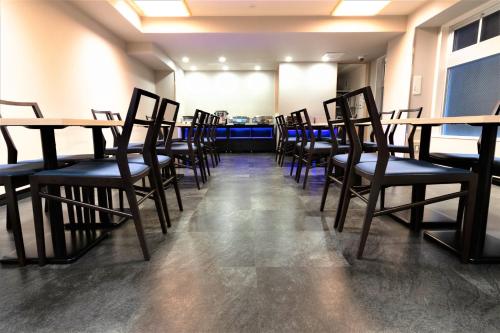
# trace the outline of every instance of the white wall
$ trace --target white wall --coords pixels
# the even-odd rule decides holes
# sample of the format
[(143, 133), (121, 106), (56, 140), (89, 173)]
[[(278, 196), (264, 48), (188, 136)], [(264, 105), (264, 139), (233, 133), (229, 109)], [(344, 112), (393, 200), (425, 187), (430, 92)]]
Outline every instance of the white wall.
[(303, 64), (287, 63), (279, 65), (279, 87), (278, 91), (279, 97), (279, 113), (285, 115), (303, 108), (307, 108), (311, 121), (322, 122), (326, 121), (322, 102), (331, 98), (336, 97), (337, 83), (337, 64), (333, 63), (312, 63)]
[(222, 72), (201, 71), (197, 72), (185, 72), (183, 80), (183, 98), (179, 101), (185, 105), (181, 115), (192, 115), (197, 108), (212, 113), (217, 110), (227, 110), (230, 117), (240, 115), (252, 117), (258, 115), (265, 115), (272, 116), (275, 112), (275, 73), (271, 71), (232, 71)]
[(175, 91), (175, 72), (157, 71), (156, 70), (155, 75), (156, 93), (161, 96), (167, 98), (175, 100), (176, 96)]
[[(125, 115), (134, 86), (155, 92), (154, 76), (153, 72), (126, 54), (124, 43), (66, 1), (27, 1), (1, 0), (0, 41), (0, 99), (38, 102), (45, 117), (91, 118), (90, 108), (118, 111)], [(57, 148), (59, 153), (92, 152), (92, 138), (90, 129), (71, 128), (56, 131)], [(21, 129), (22, 134), (14, 138), (20, 151), (20, 159), (41, 157), (39, 134), (36, 130)], [(5, 146), (2, 142), (0, 153), (1, 163), (6, 161)]]

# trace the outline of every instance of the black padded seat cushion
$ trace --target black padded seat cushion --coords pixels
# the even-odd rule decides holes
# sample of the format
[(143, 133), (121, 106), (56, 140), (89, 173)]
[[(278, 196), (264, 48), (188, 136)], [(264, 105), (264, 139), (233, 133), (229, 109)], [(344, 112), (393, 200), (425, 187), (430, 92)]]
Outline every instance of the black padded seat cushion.
[[(130, 153), (142, 153), (143, 149), (143, 144), (134, 143), (130, 143), (128, 146), (127, 152)], [(111, 147), (113, 148), (108, 148), (105, 150), (105, 154), (110, 155), (116, 155), (117, 151), (118, 151), (118, 147)]]
[(409, 151), (410, 148), (408, 146), (400, 145), (388, 144), (388, 148), (390, 151), (401, 152), (405, 152)]
[(81, 161), (90, 160), (94, 159), (94, 154), (80, 154), (76, 155), (66, 155), (58, 156), (58, 160), (64, 162), (76, 162)]
[[(171, 159), (169, 156), (161, 155), (157, 155), (158, 162), (160, 166), (168, 165), (170, 163)], [(130, 163), (138, 163), (145, 164), (144, 159), (142, 155), (140, 155), (136, 156), (128, 157), (129, 164)]]
[[(51, 170), (46, 170), (36, 173), (34, 177), (42, 177), (46, 176), (51, 177), (58, 177), (101, 178), (121, 178), (117, 162), (114, 163), (109, 160), (93, 160), (95, 161), (82, 162), (63, 168)], [(133, 178), (142, 175), (147, 174), (150, 168), (146, 165), (141, 163), (129, 163), (130, 172)]]
[(21, 162), (16, 164), (0, 164), (0, 177), (28, 176), (35, 173), (40, 170), (43, 170), (43, 162), (27, 162), (25, 163)]
[[(412, 182), (419, 183), (441, 183), (449, 181), (451, 182), (466, 181), (471, 178), (471, 172), (463, 169), (436, 165), (426, 161), (411, 159), (401, 159), (391, 160), (388, 162), (385, 174), (384, 184), (389, 184), (408, 183), (408, 178), (410, 178)], [(377, 162), (365, 162), (359, 163), (355, 166), (356, 173), (369, 179), (372, 179), (374, 175)]]
[[(316, 141), (314, 144), (313, 151), (316, 153), (325, 154), (329, 154), (332, 148), (332, 144), (327, 142), (321, 141)], [(304, 149), (308, 151), (311, 150), (311, 144), (309, 141), (304, 147)], [(300, 147), (301, 143), (298, 143), (297, 146)]]
[[(146, 164), (144, 160), (143, 155), (137, 154), (133, 154), (135, 155), (129, 155), (128, 158), (128, 162), (131, 163), (137, 163)], [(159, 162), (160, 167), (168, 165), (172, 159), (168, 156), (164, 155), (157, 155), (158, 159), (158, 164)], [(107, 161), (108, 162), (112, 162), (116, 163), (116, 159), (113, 157), (109, 158), (94, 160), (94, 161), (99, 162)]]
[[(184, 152), (188, 152), (189, 150), (188, 143), (184, 142), (176, 142), (172, 144), (171, 148), (172, 152), (177, 153)], [(194, 152), (195, 151), (197, 150), (197, 146), (194, 144), (192, 144), (192, 148)]]
[[(466, 168), (471, 168), (479, 162), (479, 154), (454, 153), (435, 152), (430, 154), (430, 160), (435, 163), (457, 167)], [(497, 176), (500, 175), (500, 157), (495, 157), (493, 164), (493, 174)]]
[(376, 142), (372, 142), (368, 141), (369, 142), (363, 142), (363, 147), (373, 148), (377, 148), (377, 144)]
[[(340, 154), (334, 156), (333, 159), (334, 164), (342, 166), (346, 166), (349, 154)], [(361, 155), (360, 162), (376, 162), (377, 160), (377, 154), (373, 153), (364, 153), (362, 154)]]

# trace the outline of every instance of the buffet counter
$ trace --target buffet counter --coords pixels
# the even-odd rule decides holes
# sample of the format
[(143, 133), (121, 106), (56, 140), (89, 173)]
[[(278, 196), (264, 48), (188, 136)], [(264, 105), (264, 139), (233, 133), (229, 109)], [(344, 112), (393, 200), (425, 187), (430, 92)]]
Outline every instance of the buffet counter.
[[(219, 152), (274, 152), (276, 143), (274, 125), (260, 124), (251, 124), (235, 124), (219, 125), (217, 128), (217, 148)], [(189, 129), (189, 125), (179, 124), (182, 139), (186, 139)]]

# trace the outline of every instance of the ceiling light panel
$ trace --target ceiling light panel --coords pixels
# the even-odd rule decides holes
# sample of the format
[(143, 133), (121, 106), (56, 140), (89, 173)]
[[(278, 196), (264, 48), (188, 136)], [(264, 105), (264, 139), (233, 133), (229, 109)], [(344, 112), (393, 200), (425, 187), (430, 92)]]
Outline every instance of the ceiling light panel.
[(389, 0), (342, 0), (335, 8), (332, 13), (333, 16), (372, 16), (376, 15), (382, 11), (390, 2)]
[(182, 0), (134, 0), (134, 2), (141, 11), (143, 16), (150, 17), (183, 17), (190, 16), (190, 13), (184, 1)]

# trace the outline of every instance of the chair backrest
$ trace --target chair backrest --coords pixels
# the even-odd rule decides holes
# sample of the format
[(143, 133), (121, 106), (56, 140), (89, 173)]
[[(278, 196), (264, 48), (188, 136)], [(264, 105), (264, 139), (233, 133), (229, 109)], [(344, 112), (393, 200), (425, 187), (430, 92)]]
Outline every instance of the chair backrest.
[[(92, 114), (94, 119), (99, 120), (97, 119), (108, 120), (122, 120), (120, 113), (109, 111), (106, 111), (91, 109)], [(120, 131), (119, 127), (115, 126), (110, 127), (110, 128), (113, 138), (113, 146), (115, 147), (117, 146), (118, 138), (119, 137), (121, 132)]]
[[(397, 114), (396, 119), (401, 119), (403, 114), (406, 114), (406, 118), (420, 118), (423, 108), (421, 107), (419, 108), (409, 109), (405, 109), (399, 110)], [(411, 146), (413, 145), (413, 140), (416, 130), (417, 127), (412, 125), (407, 125), (412, 127), (408, 136), (408, 145)], [(391, 129), (389, 133), (389, 141), (392, 145), (394, 142), (394, 136), (398, 125), (394, 124), (391, 128)]]
[[(378, 166), (383, 167), (384, 172), (390, 155), (386, 138), (379, 114), (375, 102), (370, 85), (348, 93), (340, 97), (341, 101), (341, 110), (345, 126), (351, 147), (349, 157), (348, 164), (354, 163), (355, 164), (359, 162), (362, 152), (362, 144), (358, 135), (355, 124), (358, 123), (370, 122), (373, 129), (375, 141), (377, 145), (378, 160), (379, 162)], [(368, 117), (364, 118), (353, 118), (352, 113), (349, 106), (348, 99), (362, 94), (368, 113)]]
[[(380, 112), (380, 118), (381, 120), (386, 119), (393, 119), (395, 114), (395, 110), (391, 110), (393, 111)], [(386, 126), (384, 132), (384, 133), (386, 136), (387, 137), (391, 129), (391, 125), (384, 125)], [(373, 143), (374, 139), (374, 136), (373, 129), (372, 132), (370, 134), (370, 139)]]
[[(496, 116), (500, 115), (500, 100), (498, 100), (495, 106), (492, 111), (492, 115), (496, 115)], [(481, 146), (481, 142), (482, 136), (479, 136), (478, 142), (477, 143), (478, 153), (480, 152)]]
[(284, 127), (285, 120), (283, 115), (279, 115), (275, 117), (276, 122), (277, 132), (278, 136), (277, 137), (278, 141), (284, 141), (285, 139), (285, 135), (287, 135), (286, 130)]
[[(138, 127), (142, 130), (145, 125), (147, 130), (143, 146), (143, 154), (145, 162), (150, 165), (152, 158), (156, 158), (156, 145), (159, 131), (163, 121), (166, 107), (166, 103), (162, 102), (160, 108), (160, 97), (155, 94), (139, 88), (134, 88), (130, 103), (121, 134), (118, 138), (116, 157), (122, 179), (128, 180), (131, 176), (128, 161), (128, 152), (129, 144), (134, 127)], [(149, 110), (149, 115), (153, 119), (139, 119), (137, 116), (139, 109), (144, 110), (141, 102), (145, 97), (155, 104)]]
[[(8, 153), (8, 163), (13, 164), (17, 163), (18, 151), (8, 130), (7, 127), (1, 127), (0, 130), (6, 144)], [(0, 100), (0, 105), (5, 105), (19, 107), (19, 112), (23, 111), (25, 112), (30, 107), (36, 118), (43, 118), (42, 113), (37, 103), (33, 102), (17, 102), (4, 100)], [(0, 113), (0, 119), (2, 116)]]
[(323, 102), (323, 105), (327, 121), (331, 139), (332, 149), (332, 154), (336, 154), (338, 152), (339, 148), (338, 140), (336, 131), (337, 124), (338, 124), (344, 121), (336, 119), (332, 116), (332, 113), (336, 115), (337, 106), (341, 104), (341, 97), (336, 97), (338, 98), (333, 98)]
[(175, 126), (179, 110), (179, 103), (173, 100), (168, 99), (163, 97), (160, 108), (164, 107), (165, 109), (164, 119), (161, 127), (163, 131), (163, 136), (165, 151), (169, 153), (171, 152), (173, 134), (177, 128)]
[(293, 126), (295, 129), (296, 142), (299, 143), (303, 141), (305, 145), (305, 143), (307, 142), (307, 138), (305, 141), (304, 140), (303, 139), (304, 134), (306, 136), (305, 132), (303, 132), (301, 122), (302, 124), (302, 118), (301, 114), (302, 110), (298, 110), (300, 111), (295, 111), (290, 114), (291, 119)]

